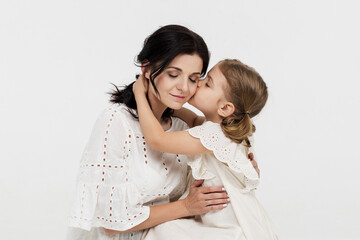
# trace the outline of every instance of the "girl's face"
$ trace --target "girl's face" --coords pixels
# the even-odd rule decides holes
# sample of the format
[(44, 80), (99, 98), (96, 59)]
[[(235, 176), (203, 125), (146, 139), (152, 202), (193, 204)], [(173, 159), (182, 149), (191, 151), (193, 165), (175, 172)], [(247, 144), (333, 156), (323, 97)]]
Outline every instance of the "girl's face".
[(189, 101), (189, 103), (198, 109), (203, 112), (206, 117), (212, 117), (217, 115), (217, 110), (221, 107), (223, 103), (227, 101), (226, 98), (224, 89), (228, 86), (227, 81), (225, 77), (222, 73), (217, 64), (209, 71), (205, 79), (199, 81), (199, 85), (197, 90), (193, 97)]
[[(156, 94), (153, 88), (150, 86), (151, 91), (159, 100), (163, 104), (167, 107), (174, 109), (180, 109), (194, 94), (197, 88), (198, 82), (200, 78), (203, 65), (203, 61), (197, 54), (191, 55), (184, 54), (176, 57), (173, 60), (163, 72), (158, 76), (154, 80), (156, 86), (160, 95), (160, 99)], [(145, 73), (145, 77), (149, 78), (149, 73)]]

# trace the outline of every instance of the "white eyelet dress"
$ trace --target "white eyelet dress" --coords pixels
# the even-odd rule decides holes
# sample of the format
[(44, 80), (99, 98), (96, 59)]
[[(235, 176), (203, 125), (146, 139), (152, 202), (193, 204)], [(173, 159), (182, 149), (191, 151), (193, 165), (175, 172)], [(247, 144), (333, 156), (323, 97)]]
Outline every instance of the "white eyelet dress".
[[(219, 124), (207, 121), (203, 125), (189, 129), (189, 134), (196, 138), (200, 139), (202, 145), (214, 153), (188, 156), (188, 164), (192, 169), (192, 176), (196, 179), (205, 179), (203, 186), (224, 186), (228, 194), (231, 201), (227, 207), (221, 210), (212, 211), (194, 218), (178, 219), (161, 224), (149, 230), (142, 238), (146, 240), (165, 240), (169, 239), (176, 240), (204, 239), (239, 240), (274, 240), (279, 238), (271, 221), (263, 208), (255, 197), (254, 190), (259, 185), (259, 180), (258, 175), (247, 156), (245, 147), (241, 144), (235, 143), (225, 136)], [(187, 192), (181, 197), (186, 197)]]
[[(159, 152), (148, 147), (142, 134), (139, 122), (128, 112), (127, 107), (121, 104), (115, 104), (102, 112), (97, 120), (82, 157), (76, 185), (75, 196), (69, 219), (70, 226), (67, 237), (68, 240), (91, 240), (110, 239), (115, 240), (132, 239), (136, 240), (140, 239), (143, 231), (128, 233), (123, 233), (110, 236), (104, 233), (103, 228), (124, 231), (130, 229), (146, 220), (149, 216), (150, 210), (149, 206), (167, 203), (178, 199), (184, 192), (186, 185), (187, 169), (186, 156)], [(185, 122), (177, 118), (172, 118), (172, 125), (168, 131), (180, 131), (188, 128)]]

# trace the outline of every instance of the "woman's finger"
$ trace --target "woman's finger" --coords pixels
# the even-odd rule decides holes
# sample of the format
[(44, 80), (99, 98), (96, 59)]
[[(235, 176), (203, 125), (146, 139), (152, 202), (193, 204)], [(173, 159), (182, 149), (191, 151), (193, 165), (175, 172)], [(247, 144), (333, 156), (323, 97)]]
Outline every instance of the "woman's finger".
[(226, 199), (228, 198), (228, 194), (225, 192), (221, 193), (214, 193), (204, 194), (205, 200), (220, 199)]
[(220, 205), (225, 204), (226, 204), (230, 203), (230, 199), (217, 199), (215, 200), (207, 200), (206, 202), (206, 206), (217, 205), (222, 204)]
[(251, 162), (254, 168), (258, 174), (259, 178), (260, 176), (260, 168), (259, 170), (258, 165), (256, 161), (257, 160), (252, 160)]
[(199, 179), (201, 180), (194, 180), (194, 181), (191, 186), (192, 187), (198, 187), (202, 185), (204, 181), (204, 179)]
[(208, 186), (206, 187), (201, 187), (199, 188), (201, 193), (213, 193), (218, 192), (223, 193), (221, 192), (226, 192), (225, 188), (222, 186)]
[(145, 89), (148, 91), (149, 85), (149, 79), (145, 78), (145, 76), (143, 76), (143, 81)]
[(205, 211), (207, 212), (216, 210), (220, 210), (223, 209), (229, 205), (227, 204), (221, 204), (217, 205), (211, 205), (204, 208)]

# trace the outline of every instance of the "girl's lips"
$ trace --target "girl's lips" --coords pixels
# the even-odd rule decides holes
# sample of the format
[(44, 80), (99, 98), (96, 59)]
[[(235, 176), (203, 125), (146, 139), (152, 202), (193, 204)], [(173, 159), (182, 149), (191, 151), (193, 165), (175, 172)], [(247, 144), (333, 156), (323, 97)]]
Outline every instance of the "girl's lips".
[(186, 97), (177, 95), (169, 94), (172, 96), (176, 98), (176, 99), (180, 99), (181, 100), (186, 99), (184, 98)]

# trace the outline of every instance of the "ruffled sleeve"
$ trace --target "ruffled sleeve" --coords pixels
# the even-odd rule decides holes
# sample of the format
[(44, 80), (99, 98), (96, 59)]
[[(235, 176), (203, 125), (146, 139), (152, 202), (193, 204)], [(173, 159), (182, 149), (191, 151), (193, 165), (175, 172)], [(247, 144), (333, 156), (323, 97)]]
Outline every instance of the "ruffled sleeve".
[[(219, 124), (208, 121), (200, 126), (195, 127), (188, 130), (189, 134), (194, 137), (199, 139), (204, 147), (212, 151), (217, 160), (223, 163), (226, 163), (231, 170), (236, 173), (244, 186), (244, 189), (239, 190), (245, 193), (250, 191), (258, 186), (259, 182), (259, 177), (251, 162), (247, 157), (245, 147), (241, 144), (235, 143), (225, 136)], [(195, 155), (189, 159), (188, 163), (192, 168), (194, 178), (199, 179), (209, 179), (215, 176), (208, 171), (204, 159), (201, 155)]]
[(102, 227), (115, 230), (123, 231), (131, 228), (146, 220), (149, 216), (150, 210), (148, 206), (143, 206), (140, 197), (140, 193), (137, 186), (132, 182), (128, 172), (129, 162), (133, 158), (132, 149), (131, 137), (132, 132), (125, 119), (124, 114), (119, 108), (109, 108), (102, 113), (97, 120), (89, 140), (82, 157), (75, 191), (75, 199), (71, 213), (70, 220), (70, 226), (89, 230), (93, 227)]

